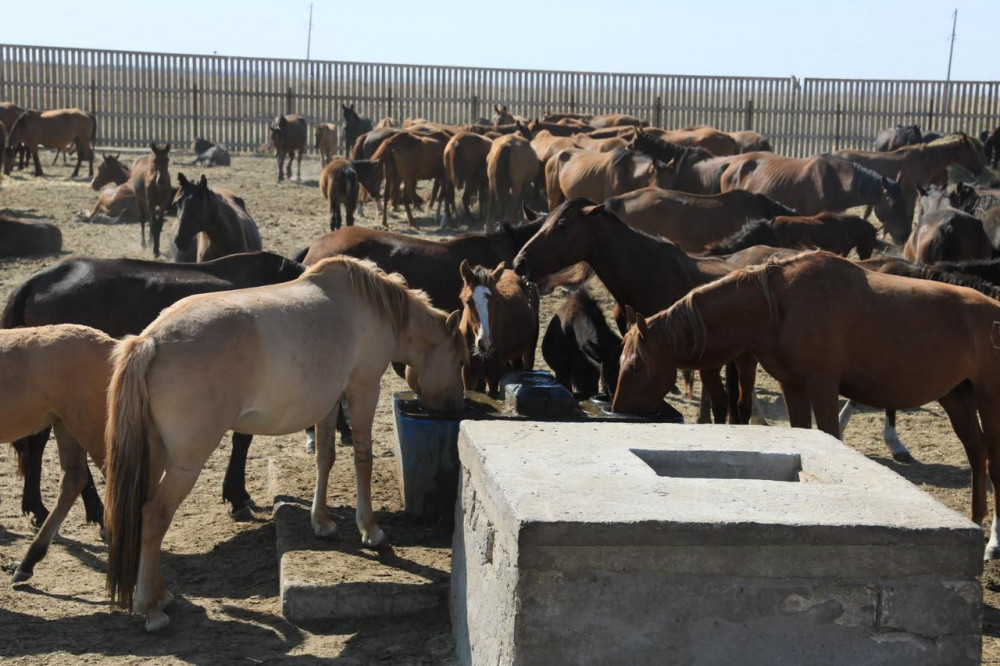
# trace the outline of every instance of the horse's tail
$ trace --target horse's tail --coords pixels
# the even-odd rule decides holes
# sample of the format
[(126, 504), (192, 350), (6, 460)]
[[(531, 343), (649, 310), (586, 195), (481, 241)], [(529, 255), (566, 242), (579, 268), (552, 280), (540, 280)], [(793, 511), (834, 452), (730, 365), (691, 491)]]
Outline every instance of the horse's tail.
[(461, 160), (457, 159), (456, 150), (453, 149), (445, 151), (444, 156), (445, 170), (447, 177), (450, 181), (452, 187), (459, 189), (464, 189), (465, 185), (465, 179), (461, 167)]
[(90, 148), (92, 156), (96, 150), (96, 143), (98, 131), (98, 126), (96, 117), (93, 113), (88, 113), (92, 123), (92, 127), (90, 139)]
[(503, 145), (496, 154), (492, 155), (493, 159), (489, 159), (487, 163), (487, 173), (491, 199), (499, 211), (503, 212), (502, 201), (506, 200), (506, 194), (510, 188), (510, 149), (508, 145)]
[(21, 327), (26, 325), (25, 313), (27, 301), (31, 293), (31, 281), (27, 280), (18, 286), (9, 297), (0, 318), (0, 328), (7, 329)]
[(156, 354), (155, 341), (150, 337), (130, 337), (116, 344), (112, 358), (114, 368), (108, 392), (105, 524), (108, 538), (108, 568), (106, 585), (112, 604), (130, 609), (137, 580), (141, 543), (142, 509), (147, 497), (149, 482), (149, 439), (159, 439), (152, 429), (148, 390), (149, 367)]
[(343, 171), (344, 185), (344, 191), (347, 205), (349, 210), (353, 211), (357, 205), (359, 193), (358, 184), (358, 175), (355, 169), (349, 167)]

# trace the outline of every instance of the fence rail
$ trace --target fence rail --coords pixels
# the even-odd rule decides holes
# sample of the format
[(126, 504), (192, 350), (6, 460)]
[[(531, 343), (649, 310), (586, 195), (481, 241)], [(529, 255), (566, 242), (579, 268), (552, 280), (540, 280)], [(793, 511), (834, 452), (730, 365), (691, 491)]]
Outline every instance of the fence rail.
[(868, 148), (882, 127), (918, 123), (924, 130), (976, 132), (1000, 124), (1000, 81), (968, 82), (720, 77), (548, 71), (269, 59), (9, 45), (0, 45), (0, 99), (35, 108), (82, 107), (98, 115), (100, 146), (143, 146), (154, 140), (188, 146), (199, 135), (237, 150), (252, 150), (265, 140), (266, 122), (278, 113), (298, 113), (315, 122), (340, 120), (340, 103), (354, 103), (359, 113), (373, 117), (418, 117), (449, 124), (467, 123), (477, 117), (491, 117), (493, 104), (507, 104), (511, 112), (531, 119), (551, 110), (584, 113), (627, 112), (666, 128), (708, 124), (724, 130), (752, 129), (767, 136), (777, 152), (798, 157), (841, 148)]

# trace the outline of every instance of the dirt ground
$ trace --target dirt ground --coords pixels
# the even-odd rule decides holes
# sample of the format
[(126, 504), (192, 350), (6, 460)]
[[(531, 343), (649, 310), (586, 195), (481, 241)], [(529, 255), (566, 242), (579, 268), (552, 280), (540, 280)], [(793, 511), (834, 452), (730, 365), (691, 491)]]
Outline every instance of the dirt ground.
[[(85, 526), (82, 504), (73, 508), (53, 546), (28, 585), (15, 588), (0, 583), (0, 658), (13, 663), (54, 663), (69, 659), (79, 663), (261, 663), (310, 662), (337, 657), (338, 663), (436, 664), (454, 661), (446, 612), (396, 620), (333, 622), (298, 628), (281, 617), (274, 532), (267, 489), (267, 459), (279, 455), (305, 485), (312, 476), (312, 459), (304, 452), (302, 435), (255, 438), (247, 468), (248, 490), (260, 506), (252, 521), (233, 522), (221, 501), (221, 484), (229, 452), (228, 440), (214, 453), (193, 492), (181, 506), (164, 542), (163, 571), (178, 599), (171, 611), (172, 625), (161, 635), (147, 636), (138, 617), (108, 610), (104, 592), (105, 549), (94, 526)], [(71, 255), (152, 258), (140, 248), (138, 225), (89, 225), (70, 221), (77, 212), (90, 209), (97, 198), (85, 178), (70, 180), (71, 167), (48, 167), (42, 179), (16, 172), (0, 184), (0, 215), (53, 221), (61, 227), (64, 241), (62, 256), (0, 261), (0, 299), (33, 272)], [(183, 172), (191, 179), (206, 172), (211, 186), (224, 186), (244, 197), (260, 229), (265, 249), (291, 256), (327, 228), (325, 204), (317, 186), (320, 164), (314, 157), (303, 160), (302, 181), (276, 184), (274, 158), (238, 155), (230, 168), (187, 167), (191, 154), (172, 154), (171, 174)], [(856, 414), (846, 434), (846, 443), (902, 475), (956, 511), (966, 515), (969, 504), (969, 472), (963, 450), (937, 404), (899, 414), (899, 434), (919, 462), (910, 466), (893, 462), (882, 442), (883, 415), (871, 409)], [(374, 430), (375, 457), (374, 501), (380, 522), (391, 540), (411, 542), (420, 533), (426, 546), (440, 548), (439, 567), (445, 574), (449, 569), (448, 537), (440, 526), (421, 525), (402, 515), (393, 472), (391, 393), (406, 386), (390, 372), (385, 378)], [(10, 446), (0, 446), (0, 569), (10, 577), (33, 535), (28, 519), (20, 513), (20, 482)], [(354, 485), (349, 450), (339, 448), (329, 500), (341, 529), (340, 539), (353, 544), (359, 540), (353, 522)], [(990, 563), (984, 575), (983, 663), (1000, 663), (1000, 564)], [(787, 418), (775, 381), (761, 375), (758, 389), (767, 417), (777, 427), (787, 427)], [(43, 495), (50, 508), (55, 502), (59, 474), (54, 442), (46, 450)], [(695, 421), (697, 404), (674, 397), (670, 399), (690, 423)], [(559, 293), (542, 298), (543, 327), (562, 298)], [(418, 218), (422, 234), (441, 236), (430, 217)], [(374, 205), (368, 205), (358, 224), (376, 225)], [(391, 216), (392, 229), (405, 231), (405, 216)], [(93, 471), (103, 494), (100, 473)]]

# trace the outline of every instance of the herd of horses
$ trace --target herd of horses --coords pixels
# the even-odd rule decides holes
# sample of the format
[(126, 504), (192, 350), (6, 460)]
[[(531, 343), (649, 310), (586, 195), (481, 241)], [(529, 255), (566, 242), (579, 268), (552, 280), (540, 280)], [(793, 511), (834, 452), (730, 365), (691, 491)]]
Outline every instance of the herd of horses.
[[(961, 133), (927, 139), (912, 128), (895, 128), (882, 151), (843, 151), (800, 159), (776, 155), (761, 135), (704, 127), (664, 130), (627, 115), (550, 114), (529, 122), (497, 104), (494, 116), (458, 128), (421, 119), (372, 121), (343, 105), (344, 122), (314, 127), (330, 231), (310, 241), (291, 260), (267, 251), (242, 195), (170, 172), (170, 145), (155, 144), (127, 168), (116, 154), (105, 153), (91, 184), (99, 196), (88, 222), (135, 219), (157, 258), (166, 215), (177, 215), (165, 248), (173, 261), (72, 257), (34, 274), (11, 292), (0, 320), (0, 441), (14, 441), (24, 482), (22, 508), (40, 529), (12, 577), (16, 584), (30, 579), (77, 496), (109, 542), (108, 592), (114, 604), (143, 615), (150, 632), (163, 628), (172, 597), (159, 570), (160, 548), (173, 516), (227, 431), (235, 433), (222, 493), (237, 518), (249, 511), (244, 466), (253, 435), (281, 435), (315, 427), (316, 483), (310, 514), (314, 533), (323, 538), (337, 531), (325, 507), (336, 432), (353, 443), (357, 490), (356, 520), (364, 546), (381, 547), (388, 539), (376, 523), (371, 499), (372, 429), (382, 376), (391, 364), (430, 410), (457, 417), (463, 410), (465, 389), (497, 394), (505, 371), (534, 368), (537, 345), (558, 379), (582, 398), (605, 390), (616, 412), (656, 413), (682, 371), (690, 392), (692, 371), (701, 374), (700, 422), (759, 423), (754, 391), (758, 365), (779, 381), (792, 427), (817, 427), (839, 438), (857, 402), (887, 410), (886, 440), (896, 460), (912, 460), (895, 433), (895, 411), (939, 401), (964, 447), (972, 470), (971, 518), (981, 523), (987, 512), (987, 476), (1000, 481), (1000, 261), (1000, 191), (948, 183), (953, 164), (979, 177), (994, 159), (1000, 128), (980, 139)], [(352, 223), (364, 194), (380, 202), (383, 225), (391, 205), (402, 205), (414, 226), (413, 207), (437, 204), (446, 221), (489, 222), (484, 229), (440, 241)], [(3, 164), (13, 169), (23, 145), (38, 162), (37, 147), (75, 147), (79, 162), (93, 158), (96, 121), (81, 135), (48, 139), (30, 111), (21, 111), (8, 135)], [(277, 154), (279, 183), (299, 169), (309, 135), (306, 119), (285, 114), (267, 124), (268, 144)], [(63, 477), (55, 507), (48, 511), (40, 493), (42, 455), (53, 430)], [(543, 331), (539, 297), (561, 284), (571, 291)], [(615, 300), (612, 326), (585, 284), (595, 276)], [(997, 492), (986, 559), (1000, 557)], [(106, 507), (89, 472), (87, 456), (106, 474)], [(418, 193), (419, 181), (434, 181), (427, 202)], [(342, 134), (348, 155), (335, 154)], [(851, 400), (838, 414), (839, 395)]]

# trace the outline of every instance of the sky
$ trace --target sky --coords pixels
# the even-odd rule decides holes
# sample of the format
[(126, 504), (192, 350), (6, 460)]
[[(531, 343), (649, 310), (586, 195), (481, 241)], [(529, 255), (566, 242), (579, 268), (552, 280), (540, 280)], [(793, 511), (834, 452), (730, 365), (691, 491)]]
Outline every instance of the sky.
[[(455, 65), (632, 73), (829, 78), (945, 79), (947, 70), (952, 11), (958, 9), (952, 80), (999, 80), (1000, 71), (995, 28), (998, 0), (955, 0), (945, 3), (922, 0), (766, 0), (760, 4), (743, 0), (710, 1), (640, 0), (580, 0), (573, 2), (510, 0), (488, 2), (443, 0), (422, 3), (393, 0), (314, 0), (311, 59), (410, 64)], [(182, 53), (292, 58), (307, 57), (308, 0), (272, 0), (135, 2), (114, 9), (112, 4), (92, 2), (6, 1), (0, 25), (0, 43)]]

